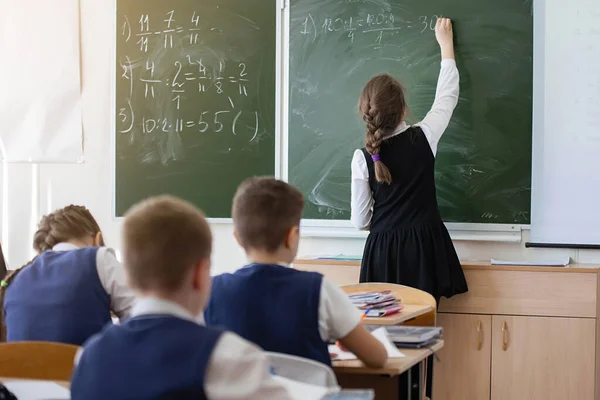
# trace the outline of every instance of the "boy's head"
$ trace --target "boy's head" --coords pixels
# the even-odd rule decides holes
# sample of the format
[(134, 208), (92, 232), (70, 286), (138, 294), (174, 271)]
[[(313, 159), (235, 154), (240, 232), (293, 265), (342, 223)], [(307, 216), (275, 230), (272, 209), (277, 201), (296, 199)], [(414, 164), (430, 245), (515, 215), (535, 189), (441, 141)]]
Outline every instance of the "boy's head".
[(271, 178), (262, 177), (246, 179), (239, 187), (234, 198), (232, 213), (236, 238), (240, 244), (251, 258), (267, 255), (271, 257), (278, 257), (277, 261), (292, 262), (297, 253), (299, 241), (299, 228), (304, 202), (303, 197), (299, 190), (282, 181)]
[(173, 300), (183, 305), (195, 315), (202, 312), (210, 296), (211, 283), (210, 270), (210, 259), (212, 247), (212, 237), (210, 228), (202, 212), (188, 202), (169, 196), (159, 196), (142, 201), (126, 213), (123, 229), (123, 244), (124, 264), (127, 271), (130, 285), (144, 295), (150, 295)]

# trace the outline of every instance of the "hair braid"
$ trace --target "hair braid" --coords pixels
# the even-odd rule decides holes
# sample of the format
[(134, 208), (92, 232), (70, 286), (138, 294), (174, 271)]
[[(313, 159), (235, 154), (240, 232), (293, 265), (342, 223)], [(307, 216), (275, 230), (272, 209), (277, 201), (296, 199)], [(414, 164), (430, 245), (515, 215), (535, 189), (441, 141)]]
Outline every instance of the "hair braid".
[[(365, 147), (371, 156), (380, 154), (380, 148), (384, 138), (384, 133), (381, 121), (381, 115), (377, 108), (369, 103), (368, 108), (363, 111), (363, 120), (366, 125)], [(390, 171), (380, 158), (379, 160), (374, 161), (375, 177), (378, 182), (384, 182), (391, 185), (392, 179)]]
[[(372, 156), (379, 155), (381, 147), (386, 135), (393, 131), (400, 123), (403, 119), (406, 112), (406, 106), (403, 89), (399, 82), (389, 75), (385, 74), (381, 74), (374, 77), (366, 84), (361, 93), (359, 101), (359, 109), (366, 126), (365, 143), (365, 147), (368, 153)], [(392, 178), (390, 171), (381, 159), (378, 157), (374, 160), (375, 176), (377, 182), (391, 184)]]
[(52, 249), (56, 244), (74, 239), (80, 239), (89, 236), (95, 236), (100, 230), (99, 226), (88, 209), (82, 206), (70, 205), (43, 217), (34, 236), (33, 247), (35, 251), (39, 254)]

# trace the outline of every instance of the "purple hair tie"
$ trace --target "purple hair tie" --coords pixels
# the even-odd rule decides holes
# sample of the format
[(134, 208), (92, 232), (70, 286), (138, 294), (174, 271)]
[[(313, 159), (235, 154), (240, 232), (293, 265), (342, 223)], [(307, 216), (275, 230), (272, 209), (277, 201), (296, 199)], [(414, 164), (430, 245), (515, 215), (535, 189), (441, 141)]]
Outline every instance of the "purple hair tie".
[(380, 161), (380, 155), (378, 154), (374, 154), (376, 155), (371, 155), (372, 161), (375, 162)]

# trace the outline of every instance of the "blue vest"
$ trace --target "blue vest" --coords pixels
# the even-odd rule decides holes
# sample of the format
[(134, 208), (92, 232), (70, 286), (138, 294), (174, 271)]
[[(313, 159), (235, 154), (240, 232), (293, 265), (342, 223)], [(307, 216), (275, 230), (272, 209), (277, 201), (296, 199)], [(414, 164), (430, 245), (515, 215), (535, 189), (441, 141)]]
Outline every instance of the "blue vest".
[(331, 362), (327, 346), (320, 336), (318, 323), (320, 295), (323, 275), (317, 273), (301, 271), (290, 268), (274, 265), (254, 264), (239, 270), (233, 274), (223, 274), (213, 278), (212, 295), (204, 315), (207, 324), (220, 327), (232, 331), (268, 351), (289, 354), (315, 360), (330, 366)]
[(213, 350), (223, 331), (201, 326), (193, 322), (169, 316), (153, 315), (132, 318), (120, 325), (109, 326), (100, 334), (92, 338), (86, 345), (71, 382), (71, 395), (73, 400), (145, 400), (164, 399), (191, 400), (206, 399), (204, 388), (204, 378)]
[(81, 345), (91, 336), (101, 331), (104, 326), (111, 322), (110, 309), (110, 297), (102, 286), (97, 272), (96, 257), (99, 248), (90, 247), (75, 250), (58, 252), (48, 251), (41, 254), (33, 263), (22, 270), (9, 285), (6, 292), (4, 304), (8, 341), (44, 341), (59, 342), (76, 345)]

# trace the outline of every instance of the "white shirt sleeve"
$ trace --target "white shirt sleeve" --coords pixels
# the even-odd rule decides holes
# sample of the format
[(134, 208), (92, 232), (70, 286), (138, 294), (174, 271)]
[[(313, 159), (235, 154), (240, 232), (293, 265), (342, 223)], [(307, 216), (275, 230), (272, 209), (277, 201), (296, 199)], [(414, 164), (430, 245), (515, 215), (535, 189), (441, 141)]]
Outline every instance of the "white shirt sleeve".
[(102, 285), (111, 298), (111, 309), (120, 319), (128, 315), (135, 301), (134, 293), (128, 285), (124, 269), (120, 262), (116, 258), (114, 251), (112, 249), (103, 247), (98, 250), (97, 255), (97, 268), (99, 277)]
[(74, 366), (76, 366), (78, 365), (81, 358), (83, 354), (84, 349), (83, 347), (79, 347), (76, 352), (74, 359)]
[(274, 399), (288, 400), (293, 398), (284, 387), (274, 379), (270, 372), (270, 364), (267, 356), (260, 348), (229, 332), (224, 332), (219, 340), (213, 352), (205, 377), (205, 391), (208, 399), (233, 400), (244, 399), (251, 400)]
[(458, 102), (459, 96), (459, 73), (454, 59), (444, 59), (441, 64), (441, 68), (437, 85), (435, 100), (431, 109), (423, 120), (415, 126), (421, 126), (435, 157), (437, 150), (437, 146), (450, 121), (453, 112)]
[(369, 183), (369, 175), (364, 153), (360, 150), (356, 150), (353, 157), (351, 165), (351, 222), (354, 227), (361, 230), (368, 230), (372, 219), (373, 195)]
[(336, 340), (340, 339), (346, 336), (360, 324), (362, 314), (351, 302), (347, 294), (338, 286), (323, 276), (321, 291), (319, 310), (319, 331), (323, 341)]

